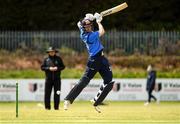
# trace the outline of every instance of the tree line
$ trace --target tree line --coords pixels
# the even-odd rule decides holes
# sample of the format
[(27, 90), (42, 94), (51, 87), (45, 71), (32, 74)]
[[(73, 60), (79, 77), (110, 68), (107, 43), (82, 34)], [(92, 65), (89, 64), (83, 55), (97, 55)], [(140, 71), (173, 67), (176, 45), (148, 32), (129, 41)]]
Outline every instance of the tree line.
[(79, 19), (84, 17), (85, 13), (91, 13), (100, 12), (124, 2), (126, 2), (129, 6), (128, 8), (118, 13), (105, 17), (102, 22), (107, 30), (113, 29), (118, 30), (161, 30), (173, 30), (180, 31), (180, 0), (0, 0), (0, 30), (77, 30), (76, 24)]

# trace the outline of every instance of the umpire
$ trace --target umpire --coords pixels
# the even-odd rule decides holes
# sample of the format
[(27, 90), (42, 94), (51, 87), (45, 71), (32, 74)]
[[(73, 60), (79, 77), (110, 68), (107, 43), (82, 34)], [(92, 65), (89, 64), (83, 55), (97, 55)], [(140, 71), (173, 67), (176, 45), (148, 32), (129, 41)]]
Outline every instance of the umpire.
[(46, 52), (48, 53), (48, 57), (44, 59), (44, 61), (41, 66), (41, 70), (45, 71), (46, 78), (45, 83), (45, 97), (44, 101), (45, 105), (45, 109), (49, 110), (51, 109), (50, 100), (52, 90), (54, 87), (54, 109), (57, 110), (59, 109), (60, 96), (61, 86), (61, 76), (60, 78), (61, 72), (65, 67), (61, 58), (55, 54), (58, 52), (54, 47), (49, 47), (47, 51)]

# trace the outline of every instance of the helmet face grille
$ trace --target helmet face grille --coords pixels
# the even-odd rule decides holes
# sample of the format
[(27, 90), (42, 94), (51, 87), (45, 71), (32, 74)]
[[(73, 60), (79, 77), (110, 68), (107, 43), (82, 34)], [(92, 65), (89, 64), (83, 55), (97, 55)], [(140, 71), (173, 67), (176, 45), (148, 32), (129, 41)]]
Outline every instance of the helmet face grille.
[(90, 20), (86, 19), (83, 19), (85, 20), (81, 20), (83, 21), (81, 22), (83, 27), (85, 27), (92, 26), (92, 22)]

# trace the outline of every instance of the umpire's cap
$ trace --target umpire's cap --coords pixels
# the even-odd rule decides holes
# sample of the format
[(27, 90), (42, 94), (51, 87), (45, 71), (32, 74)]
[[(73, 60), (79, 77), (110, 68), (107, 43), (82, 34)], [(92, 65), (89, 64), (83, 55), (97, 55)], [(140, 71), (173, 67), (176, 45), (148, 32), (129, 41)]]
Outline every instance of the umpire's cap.
[(52, 52), (53, 51), (58, 52), (58, 50), (57, 50), (53, 47), (49, 47), (46, 51), (46, 53)]

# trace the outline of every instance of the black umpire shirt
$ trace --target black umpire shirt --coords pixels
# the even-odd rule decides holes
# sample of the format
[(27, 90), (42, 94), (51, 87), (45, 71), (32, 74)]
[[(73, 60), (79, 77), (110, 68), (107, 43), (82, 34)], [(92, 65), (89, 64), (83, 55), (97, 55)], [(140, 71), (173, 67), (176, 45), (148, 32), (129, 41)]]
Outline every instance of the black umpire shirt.
[[(56, 80), (60, 79), (61, 71), (62, 70), (65, 68), (64, 64), (62, 60), (59, 56), (53, 55), (55, 56), (49, 56), (46, 58), (44, 60), (43, 64), (41, 66), (41, 70), (45, 71), (46, 79), (49, 80)], [(57, 69), (56, 71), (50, 71), (49, 68), (51, 67), (55, 67), (56, 65)]]

